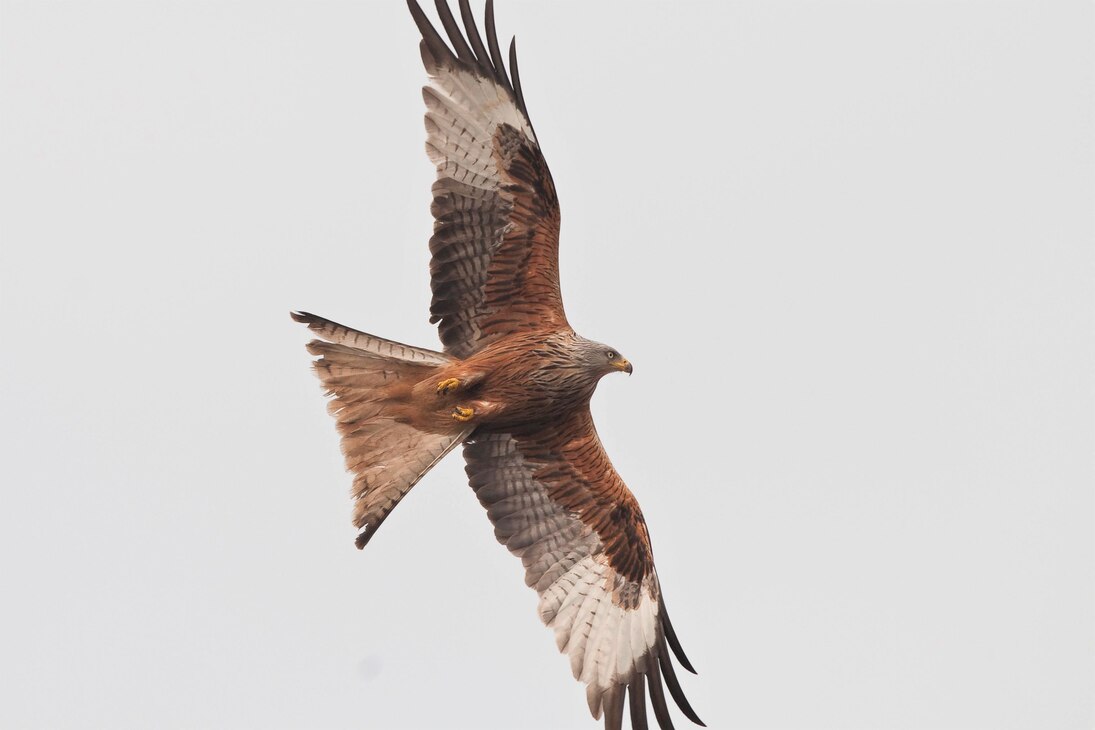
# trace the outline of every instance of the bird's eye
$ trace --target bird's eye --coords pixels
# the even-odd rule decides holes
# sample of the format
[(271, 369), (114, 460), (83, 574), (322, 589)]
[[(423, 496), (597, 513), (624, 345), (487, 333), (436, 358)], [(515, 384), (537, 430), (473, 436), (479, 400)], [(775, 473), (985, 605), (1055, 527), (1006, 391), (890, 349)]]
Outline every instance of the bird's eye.
[(607, 353), (607, 358), (610, 360), (615, 360), (618, 356), (616, 352), (611, 350), (610, 349)]

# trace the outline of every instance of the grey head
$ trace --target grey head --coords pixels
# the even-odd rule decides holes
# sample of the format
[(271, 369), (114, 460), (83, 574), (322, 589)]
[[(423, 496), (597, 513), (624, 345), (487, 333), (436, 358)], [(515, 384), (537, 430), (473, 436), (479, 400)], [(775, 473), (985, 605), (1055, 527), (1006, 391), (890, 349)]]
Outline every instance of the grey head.
[(632, 364), (613, 347), (575, 335), (574, 354), (582, 368), (598, 379), (610, 373), (619, 371), (631, 374), (633, 370)]

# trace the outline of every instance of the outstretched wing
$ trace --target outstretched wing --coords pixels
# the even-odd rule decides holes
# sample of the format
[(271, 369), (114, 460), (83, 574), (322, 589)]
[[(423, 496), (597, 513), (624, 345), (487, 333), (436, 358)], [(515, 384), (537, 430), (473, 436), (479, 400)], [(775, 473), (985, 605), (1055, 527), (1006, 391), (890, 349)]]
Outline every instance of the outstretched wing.
[(669, 623), (654, 566), (648, 532), (637, 502), (613, 467), (602, 446), (587, 407), (564, 421), (531, 432), (477, 435), (464, 448), (470, 482), (495, 527), (496, 537), (524, 562), (527, 583), (540, 594), (539, 612), (543, 621), (554, 630), (559, 649), (569, 656), (574, 677), (587, 684), (587, 699), (595, 719), (605, 714), (605, 728), (621, 728), (625, 695), (629, 695), (631, 723), (634, 730), (647, 729), (645, 693), (648, 687), (657, 723), (664, 730), (672, 727), (664, 692), (665, 686), (688, 719), (703, 725), (684, 696), (673, 670), (669, 648), (685, 668), (693, 672)]
[(560, 294), (558, 268), (559, 208), (555, 188), (526, 112), (517, 69), (515, 44), (509, 48), (510, 81), (498, 46), (491, 1), (487, 0), (485, 20), (488, 50), (478, 32), (467, 0), (459, 1), (466, 39), (444, 0), (436, 0), (438, 13), (452, 48), (442, 39), (414, 0), (407, 2), (422, 35), (421, 53), (431, 83), (422, 90), (426, 106), (427, 152), (437, 167), (437, 180), (433, 186), (434, 234), (430, 241), (432, 287), (431, 322), (437, 322), (446, 353), (464, 358), (496, 339), (515, 332), (567, 327)]

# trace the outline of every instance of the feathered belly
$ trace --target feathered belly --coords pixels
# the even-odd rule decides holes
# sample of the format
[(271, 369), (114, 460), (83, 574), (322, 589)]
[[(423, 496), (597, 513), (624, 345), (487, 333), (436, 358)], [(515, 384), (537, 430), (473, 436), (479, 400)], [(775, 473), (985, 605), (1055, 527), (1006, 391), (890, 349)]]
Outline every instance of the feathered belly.
[(495, 343), (465, 359), (439, 369), (434, 375), (414, 387), (413, 402), (432, 430), (450, 431), (455, 425), (464, 428), (471, 426), (490, 432), (501, 432), (534, 429), (564, 418), (588, 404), (597, 380), (596, 376), (575, 365), (568, 344), (573, 337), (566, 332), (522, 333)]
[(538, 428), (566, 417), (589, 402), (593, 390), (592, 383), (585, 382), (579, 371), (555, 366), (549, 362), (536, 362), (535, 357), (512, 358), (487, 371), (480, 363), (465, 362), (441, 370), (415, 387), (414, 400), (423, 411), (428, 412), (432, 430), (451, 430), (456, 426), (474, 426), (486, 432), (508, 432)]
[(494, 406), (485, 410), (480, 426), (487, 431), (510, 431), (519, 427), (525, 429), (534, 428), (568, 417), (575, 409), (587, 405), (593, 390), (573, 371), (562, 368), (544, 367), (521, 373), (498, 373), (499, 377), (489, 379), (484, 383), (481, 399), (485, 405)]

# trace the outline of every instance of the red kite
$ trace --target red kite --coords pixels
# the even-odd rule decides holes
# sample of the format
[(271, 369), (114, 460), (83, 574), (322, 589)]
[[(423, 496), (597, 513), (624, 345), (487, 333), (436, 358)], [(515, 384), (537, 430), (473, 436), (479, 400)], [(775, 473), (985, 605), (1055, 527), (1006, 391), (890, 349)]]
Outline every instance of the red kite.
[(485, 5), (486, 46), (466, 0), (459, 1), (463, 32), (444, 0), (435, 3), (449, 44), (440, 36), (414, 0), (407, 3), (422, 36), (421, 54), (431, 82), (423, 89), (428, 155), (438, 168), (433, 190), (434, 236), (430, 239), (432, 288), (431, 321), (438, 323), (444, 353), (391, 342), (303, 312), (292, 315), (320, 338), (307, 344), (338, 426), (347, 467), (352, 473), (358, 548), (364, 547), (400, 500), (449, 451), (462, 444), (470, 484), (492, 521), (497, 539), (524, 562), (527, 584), (538, 591), (540, 619), (554, 630), (559, 649), (568, 655), (575, 678), (587, 684), (587, 700), (594, 719), (604, 714), (606, 729), (621, 728), (627, 699), (633, 729), (647, 728), (646, 691), (660, 729), (672, 728), (665, 687), (687, 718), (702, 726), (676, 679), (670, 651), (685, 669), (693, 671), (669, 622), (654, 565), (648, 530), (637, 502), (613, 467), (596, 433), (588, 403), (601, 376), (618, 371), (631, 373), (632, 365), (615, 349), (579, 336), (568, 324), (561, 301), (558, 262), (560, 211), (556, 191), (525, 106), (513, 42), (509, 48), (509, 75), (498, 45), (491, 1)]

